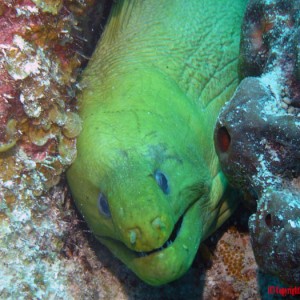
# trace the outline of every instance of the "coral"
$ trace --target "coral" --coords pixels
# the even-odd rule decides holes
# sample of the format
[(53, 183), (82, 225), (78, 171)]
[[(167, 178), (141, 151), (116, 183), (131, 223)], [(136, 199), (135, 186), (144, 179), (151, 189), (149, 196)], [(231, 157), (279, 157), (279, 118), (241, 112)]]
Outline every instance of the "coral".
[[(58, 182), (61, 174), (72, 162), (76, 156), (76, 146), (75, 137), (79, 134), (81, 125), (75, 111), (76, 107), (74, 99), (74, 83), (81, 60), (79, 55), (74, 55), (74, 38), (71, 33), (71, 28), (76, 26), (76, 18), (67, 10), (67, 6), (61, 8), (57, 16), (40, 12), (38, 7), (29, 1), (19, 1), (13, 6), (5, 2), (2, 6), (3, 12), (0, 18), (0, 27), (5, 34), (0, 37), (1, 49), (0, 60), (1, 80), (2, 78), (0, 105), (1, 114), (0, 125), (1, 158), (0, 156), (1, 181), (5, 188), (6, 182), (10, 182), (10, 189), (1, 189), (5, 199), (8, 192), (16, 195), (26, 190), (34, 190), (36, 195), (40, 194)], [(50, 8), (49, 12), (53, 12)]]
[[(244, 237), (243, 233), (238, 232), (235, 227), (231, 227), (224, 235), (223, 239), (221, 239), (218, 246), (218, 250), (224, 262), (225, 268), (229, 276), (233, 277), (236, 279), (245, 281), (249, 280), (249, 274), (243, 271), (243, 265), (252, 265), (247, 262), (245, 264), (245, 258), (246, 252), (244, 247), (247, 241), (243, 242)], [(242, 241), (241, 245), (237, 245), (237, 240)], [(253, 260), (252, 263), (253, 265)]]
[(81, 64), (85, 59), (81, 54), (83, 41), (77, 38), (85, 15), (92, 6), (94, 0), (80, 1), (40, 1), (37, 6), (29, 0), (5, 1), (0, 2), (0, 27), (2, 33), (0, 37), (0, 192), (0, 262), (0, 297), (4, 299), (15, 299), (70, 298), (71, 293), (67, 284), (69, 280), (65, 261), (61, 257), (60, 252), (64, 245), (64, 240), (70, 229), (70, 223), (63, 221), (72, 212), (64, 208), (65, 189), (60, 186), (49, 192), (47, 191), (59, 182), (63, 173), (76, 157), (76, 138), (80, 131), (81, 121), (76, 113), (77, 107), (75, 97), (76, 85), (75, 81)]
[[(298, 111), (292, 108), (300, 106), (299, 67), (299, 61), (300, 9), (298, 1), (291, 1), (277, 0), (273, 1), (263, 0), (251, 0), (248, 4), (243, 23), (240, 56), (240, 72), (241, 78), (252, 76), (260, 76), (265, 77), (266, 84), (269, 85), (277, 100), (279, 101), (278, 106), (283, 108), (290, 113), (294, 113)], [(274, 106), (274, 113), (279, 108)]]
[[(258, 213), (250, 218), (252, 240), (255, 256), (262, 270), (278, 275), (281, 279), (293, 283), (299, 282), (297, 266), (298, 262), (293, 256), (299, 256), (297, 242), (286, 237), (291, 235), (289, 224), (298, 224), (298, 216), (289, 207), (290, 203), (294, 203), (296, 208), (300, 208), (299, 197), (299, 189), (294, 188), (294, 183), (300, 176), (300, 125), (299, 121), (300, 113), (300, 93), (299, 60), (300, 12), (299, 1), (283, 1), (251, 0), (248, 4), (243, 23), (240, 54), (240, 76), (242, 80), (233, 97), (224, 107), (219, 116), (215, 131), (215, 146), (224, 172), (227, 176), (231, 184), (242, 189), (245, 195), (245, 203), (254, 210), (258, 199)], [(278, 215), (286, 218), (280, 229), (280, 234), (268, 227), (265, 220), (261, 216), (266, 214), (271, 216), (275, 221)], [(297, 225), (293, 230), (293, 237), (298, 238), (300, 232)], [(288, 274), (287, 265), (291, 270), (297, 270), (294, 277)], [(284, 262), (293, 261), (293, 263), (285, 265), (281, 263), (283, 252), (285, 256)], [(267, 244), (263, 245), (262, 238), (268, 236)], [(268, 255), (262, 256), (262, 249), (268, 250)], [(284, 246), (278, 247), (281, 242)], [(284, 200), (279, 199), (284, 195)]]
[(251, 234), (252, 244), (255, 250), (255, 257), (259, 266), (266, 272), (278, 275), (286, 282), (291, 284), (300, 282), (300, 207), (299, 190), (290, 191), (290, 189), (281, 191), (271, 191), (263, 195), (258, 204), (258, 212), (250, 217), (249, 226)]
[[(59, 222), (56, 218), (60, 215), (57, 209), (48, 210), (46, 206), (51, 206), (51, 201), (56, 200), (61, 206), (62, 196), (61, 191), (60, 194), (56, 193), (52, 198), (44, 196), (37, 198), (28, 195), (27, 199), (21, 198), (16, 199), (20, 203), (12, 209), (5, 208), (5, 202), (1, 202), (1, 212), (5, 212), (6, 216), (2, 217), (0, 229), (0, 249), (1, 260), (0, 275), (1, 279), (0, 284), (0, 294), (2, 299), (41, 299), (50, 298), (59, 294), (58, 299), (62, 299), (68, 295), (66, 287), (67, 279), (67, 275), (63, 266), (63, 262), (59, 260), (59, 253), (55, 250), (63, 246), (61, 239), (68, 227), (66, 223)], [(25, 200), (35, 202), (30, 205), (21, 202)]]
[[(226, 105), (219, 116), (217, 134), (217, 144), (222, 143), (217, 147), (223, 171), (235, 187), (239, 187), (251, 194), (257, 195), (261, 194), (263, 190), (271, 185), (280, 185), (284, 181), (289, 181), (299, 174), (300, 168), (299, 162), (300, 154), (300, 141), (299, 128), (297, 124), (298, 117), (292, 114), (287, 114), (283, 112), (276, 114), (272, 113), (269, 109), (269, 103), (277, 103), (271, 91), (264, 83), (262, 78), (251, 77), (247, 77), (240, 84), (233, 98)], [(230, 138), (230, 145), (225, 148), (223, 147), (225, 137)]]
[[(218, 231), (207, 243), (212, 250), (213, 255), (211, 259), (212, 265), (206, 272), (206, 276), (207, 282), (204, 291), (205, 299), (259, 299), (258, 287), (258, 283), (256, 279), (257, 267), (253, 253), (248, 232), (243, 230), (237, 226), (236, 222), (231, 221), (226, 224), (223, 229)], [(216, 243), (214, 247), (211, 246)], [(211, 242), (215, 239), (215, 242)]]
[[(242, 33), (240, 72), (243, 79), (231, 101), (229, 101), (220, 114), (215, 133), (215, 144), (224, 171), (233, 184), (253, 194), (259, 194), (266, 185), (274, 184), (266, 177), (272, 177), (274, 181), (281, 181), (282, 177), (290, 180), (297, 177), (300, 172), (299, 158), (300, 154), (299, 150), (300, 140), (299, 116), (300, 111), (297, 104), (300, 98), (298, 97), (299, 81), (295, 76), (297, 72), (298, 42), (298, 37), (300, 30), (299, 17), (300, 11), (296, 6), (297, 1), (274, 1), (270, 3), (266, 1), (250, 1), (245, 16)], [(262, 168), (267, 169), (269, 173), (262, 174)], [(256, 176), (257, 180), (252, 179)]]

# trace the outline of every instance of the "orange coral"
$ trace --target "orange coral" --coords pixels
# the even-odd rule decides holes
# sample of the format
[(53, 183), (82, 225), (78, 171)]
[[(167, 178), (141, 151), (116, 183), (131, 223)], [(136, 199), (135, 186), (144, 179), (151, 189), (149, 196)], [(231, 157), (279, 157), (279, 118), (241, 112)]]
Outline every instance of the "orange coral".
[[(247, 258), (246, 247), (249, 243), (249, 236), (242, 232), (239, 232), (235, 226), (231, 226), (221, 239), (217, 247), (217, 251), (225, 265), (225, 269), (230, 276), (235, 278), (235, 280), (244, 281), (246, 282), (253, 278), (253, 273), (245, 271), (245, 267), (246, 267), (248, 263)], [(254, 263), (254, 260), (251, 262)]]

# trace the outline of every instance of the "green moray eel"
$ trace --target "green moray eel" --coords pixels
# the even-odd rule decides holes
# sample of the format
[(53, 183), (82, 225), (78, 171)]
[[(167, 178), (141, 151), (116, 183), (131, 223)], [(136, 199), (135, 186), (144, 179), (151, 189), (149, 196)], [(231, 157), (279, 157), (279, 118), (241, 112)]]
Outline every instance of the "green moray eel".
[(199, 244), (223, 223), (232, 213), (237, 201), (225, 191), (227, 183), (220, 169), (213, 142), (213, 131), (218, 113), (224, 102), (230, 98), (238, 83), (237, 68), (240, 28), (246, 1), (218, 0), (163, 0), (123, 0), (115, 3), (101, 39), (82, 77), (83, 90), (80, 95), (80, 112), (83, 122), (83, 129), (78, 140), (78, 157), (68, 171), (67, 176), (76, 204), (95, 236), (144, 281), (152, 285), (161, 285), (177, 279), (188, 270), (196, 254)]

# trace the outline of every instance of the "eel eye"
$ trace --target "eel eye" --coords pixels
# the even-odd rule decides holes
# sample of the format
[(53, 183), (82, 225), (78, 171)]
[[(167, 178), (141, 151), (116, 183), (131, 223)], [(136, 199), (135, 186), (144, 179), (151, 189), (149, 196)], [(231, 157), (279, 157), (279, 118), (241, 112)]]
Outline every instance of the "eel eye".
[(155, 179), (157, 183), (163, 192), (165, 194), (169, 194), (169, 188), (168, 181), (166, 177), (161, 171), (157, 170), (154, 175), (155, 175)]
[(98, 197), (98, 199), (97, 204), (99, 213), (103, 215), (108, 218), (112, 217), (111, 216), (111, 215), (108, 203), (106, 196), (102, 193), (100, 193)]

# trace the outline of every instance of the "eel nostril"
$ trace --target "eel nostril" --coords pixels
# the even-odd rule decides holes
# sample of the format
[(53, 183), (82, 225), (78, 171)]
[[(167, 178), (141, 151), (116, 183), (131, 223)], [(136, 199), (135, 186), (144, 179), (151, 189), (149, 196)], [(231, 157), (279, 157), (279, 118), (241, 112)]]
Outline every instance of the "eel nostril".
[(151, 226), (155, 229), (162, 230), (166, 228), (166, 226), (164, 222), (162, 221), (160, 217), (158, 217), (154, 219), (151, 224), (153, 225)]
[(229, 148), (231, 141), (231, 137), (228, 131), (225, 126), (218, 128), (217, 137), (217, 145), (220, 151), (223, 152), (227, 152)]
[(136, 230), (129, 230), (129, 239), (131, 244), (134, 245), (136, 243), (137, 235)]

